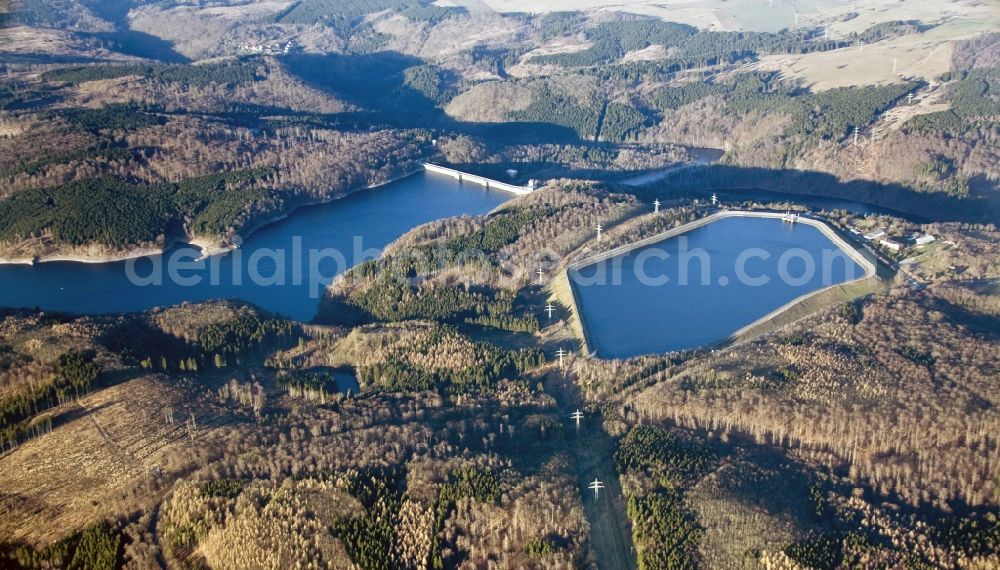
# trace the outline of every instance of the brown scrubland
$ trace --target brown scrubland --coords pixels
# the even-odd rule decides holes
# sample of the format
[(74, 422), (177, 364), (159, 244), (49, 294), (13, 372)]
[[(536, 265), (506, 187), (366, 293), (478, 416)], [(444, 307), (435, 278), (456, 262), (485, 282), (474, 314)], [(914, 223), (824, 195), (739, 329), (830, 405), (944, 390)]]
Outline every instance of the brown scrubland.
[[(992, 563), (997, 457), (993, 440), (998, 314), (995, 263), (970, 264), (964, 281), (941, 273), (922, 291), (904, 285), (827, 309), (762, 337), (716, 350), (618, 360), (570, 357), (566, 384), (552, 381), (554, 346), (573, 346), (564, 307), (555, 323), (541, 318), (545, 295), (532, 272), (539, 248), (547, 247), (546, 281), (574, 260), (669, 229), (704, 214), (704, 207), (684, 202), (652, 215), (643, 203), (613, 187), (566, 181), (512, 202), (488, 216), (448, 219), (418, 227), (388, 248), (384, 257), (353, 269), (331, 287), (316, 324), (284, 323), (238, 303), (184, 305), (133, 316), (78, 317), (11, 311), (2, 320), (5, 402), (27, 396), (43, 385), (64, 386), (9, 418), (28, 417), (8, 442), (2, 462), (8, 561), (62, 560), (52, 544), (80, 550), (92, 536), (118, 537), (116, 560), (131, 566), (265, 567), (309, 562), (322, 567), (477, 567), (489, 560), (506, 567), (578, 567), (596, 564), (580, 460), (562, 410), (578, 405), (598, 414), (614, 442), (609, 460), (618, 471), (639, 566), (791, 567), (815, 556), (855, 564), (898, 564), (909, 555), (941, 567), (987, 567)], [(978, 227), (940, 224), (918, 227), (956, 245), (924, 251), (920, 263), (929, 268), (960, 255), (975, 260), (997, 243), (995, 232)], [(401, 283), (415, 254), (475, 242), (485, 254), (470, 265), (442, 257)], [(100, 373), (87, 385), (64, 384), (92, 366)], [(337, 376), (355, 377), (358, 386), (346, 391)], [(599, 220), (607, 230), (599, 243), (591, 229)], [(831, 212), (831, 223), (864, 222)]]
[[(303, 204), (331, 200), (417, 170), (426, 159), (517, 184), (540, 179), (546, 186), (482, 216), (444, 219), (422, 225), (335, 281), (320, 302), (315, 323), (296, 323), (234, 301), (188, 304), (125, 315), (79, 316), (36, 310), (0, 309), (0, 568), (708, 568), (1000, 568), (1000, 416), (1000, 212), (997, 97), (1000, 44), (984, 3), (919, 3), (860, 11), (823, 1), (795, 27), (749, 6), (671, 7), (627, 3), (616, 10), (557, 11), (557, 3), (526, 12), (491, 1), (103, 2), (22, 0), (0, 8), (0, 258), (24, 260), (46, 255), (119, 256), (190, 239), (222, 246)], [(724, 207), (812, 213), (844, 232), (884, 229), (896, 239), (937, 238), (880, 261), (878, 285), (831, 296), (731, 344), (610, 361), (581, 355), (581, 327), (563, 282), (567, 265), (709, 215), (708, 195), (751, 188), (862, 201), (898, 212), (866, 215), (804, 207), (794, 195), (752, 200), (729, 196)], [(629, 187), (620, 181), (679, 165), (651, 184)], [(606, 484), (599, 500), (586, 486), (596, 477)], [(675, 16), (695, 27), (633, 12)], [(579, 408), (585, 417), (578, 431), (569, 415)]]

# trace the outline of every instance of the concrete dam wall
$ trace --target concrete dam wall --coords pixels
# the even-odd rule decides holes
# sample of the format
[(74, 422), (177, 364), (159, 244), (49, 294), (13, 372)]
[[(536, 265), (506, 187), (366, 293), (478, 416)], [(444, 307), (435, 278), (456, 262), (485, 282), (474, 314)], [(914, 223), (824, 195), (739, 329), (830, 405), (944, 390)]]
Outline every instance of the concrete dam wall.
[(481, 176), (465, 173), (457, 170), (427, 163), (422, 164), (426, 171), (451, 177), (463, 182), (467, 182), (480, 185), (490, 189), (496, 189), (520, 195), (532, 193), (536, 188), (528, 186), (519, 186), (490, 179)]

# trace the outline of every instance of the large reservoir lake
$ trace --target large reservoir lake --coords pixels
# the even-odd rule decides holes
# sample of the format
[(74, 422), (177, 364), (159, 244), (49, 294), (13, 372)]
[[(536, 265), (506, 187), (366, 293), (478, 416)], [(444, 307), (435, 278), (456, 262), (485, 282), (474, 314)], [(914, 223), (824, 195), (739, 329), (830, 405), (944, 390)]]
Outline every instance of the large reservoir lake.
[[(315, 274), (323, 276), (321, 285), (328, 284), (335, 275), (364, 260), (378, 254), (380, 250), (416, 226), (444, 217), (485, 214), (514, 196), (508, 193), (484, 188), (439, 175), (420, 173), (375, 189), (357, 192), (326, 204), (300, 208), (289, 217), (262, 228), (250, 235), (238, 250), (195, 263), (197, 252), (193, 247), (178, 248), (163, 255), (129, 261), (93, 264), (73, 262), (48, 262), (35, 265), (0, 265), (0, 307), (35, 308), (85, 314), (143, 311), (158, 306), (218, 299), (239, 299), (287, 317), (307, 321), (314, 318), (318, 304), (317, 285), (310, 277), (310, 250), (316, 250)], [(176, 273), (181, 279), (171, 279), (168, 260), (172, 254), (180, 261)], [(336, 250), (342, 259), (319, 250)], [(159, 283), (155, 283), (156, 267), (161, 267)], [(141, 278), (137, 284), (128, 278), (130, 273)], [(283, 252), (283, 259), (273, 252)]]
[(619, 358), (697, 348), (724, 339), (796, 299), (823, 288), (861, 278), (866, 270), (818, 228), (801, 222), (792, 224), (777, 218), (724, 217), (676, 236), (570, 271), (570, 278), (591, 352), (603, 358)]

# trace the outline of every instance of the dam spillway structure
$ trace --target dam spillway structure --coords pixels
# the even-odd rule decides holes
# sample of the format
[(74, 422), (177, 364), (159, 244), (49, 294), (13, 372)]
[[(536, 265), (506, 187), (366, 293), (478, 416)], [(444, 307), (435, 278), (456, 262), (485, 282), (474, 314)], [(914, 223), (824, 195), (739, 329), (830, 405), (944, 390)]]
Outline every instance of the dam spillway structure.
[(425, 171), (450, 177), (456, 179), (461, 183), (466, 182), (479, 185), (489, 189), (495, 189), (519, 195), (523, 195), (532, 193), (538, 189), (537, 181), (531, 180), (527, 186), (521, 186), (491, 179), (481, 176), (464, 172), (458, 170), (429, 163), (423, 163)]

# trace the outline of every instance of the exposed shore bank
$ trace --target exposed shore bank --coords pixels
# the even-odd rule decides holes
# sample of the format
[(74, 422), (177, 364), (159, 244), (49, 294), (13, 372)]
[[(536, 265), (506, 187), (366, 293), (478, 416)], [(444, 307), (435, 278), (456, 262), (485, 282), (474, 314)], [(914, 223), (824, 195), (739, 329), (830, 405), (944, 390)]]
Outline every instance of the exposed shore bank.
[(661, 181), (672, 174), (717, 163), (723, 157), (724, 149), (706, 148), (692, 148), (687, 150), (694, 160), (679, 163), (651, 171), (617, 180), (618, 183), (628, 186), (639, 187)]
[(32, 257), (0, 257), (0, 265), (34, 265), (42, 263), (61, 262), (68, 262), (90, 264), (108, 263), (161, 254), (166, 250), (182, 242), (174, 241), (163, 247), (140, 247), (125, 251), (109, 253), (83, 253), (76, 251), (65, 251), (57, 248), (54, 252)]
[[(80, 246), (57, 248), (52, 252), (30, 257), (8, 257), (0, 256), (0, 265), (31, 265), (54, 262), (69, 262), (91, 264), (111, 263), (144, 257), (160, 255), (177, 246), (190, 245), (200, 249), (202, 259), (232, 251), (239, 247), (220, 237), (191, 235), (167, 241), (162, 247), (138, 247), (122, 251), (102, 253), (86, 253), (79, 251), (88, 248), (99, 249), (99, 246)], [(245, 238), (264, 227), (288, 218), (300, 208), (327, 204), (362, 191), (376, 189), (410, 177), (425, 171), (422, 165), (385, 181), (351, 189), (332, 198), (317, 200), (304, 200), (282, 211), (274, 213), (246, 226), (241, 237)]]
[[(57, 247), (53, 252), (31, 257), (0, 257), (0, 265), (33, 265), (52, 262), (71, 262), (93, 264), (110, 263), (143, 257), (160, 255), (175, 247), (186, 245), (197, 247), (201, 252), (201, 259), (230, 252), (240, 247), (227, 239), (214, 236), (191, 235), (169, 240), (161, 247), (138, 247), (122, 251), (102, 253), (82, 253), (81, 249), (100, 249), (99, 246), (75, 246), (69, 251)], [(244, 240), (260, 229), (288, 218), (301, 208), (328, 204), (362, 191), (376, 189), (411, 177), (422, 172), (429, 172), (454, 177), (462, 183), (463, 179), (478, 184), (481, 177), (421, 162), (417, 167), (408, 170), (401, 174), (384, 181), (348, 190), (332, 198), (315, 200), (305, 199), (293, 204), (287, 208), (260, 219), (245, 226), (240, 235)], [(518, 195), (530, 193), (528, 189), (490, 180), (484, 186)]]

